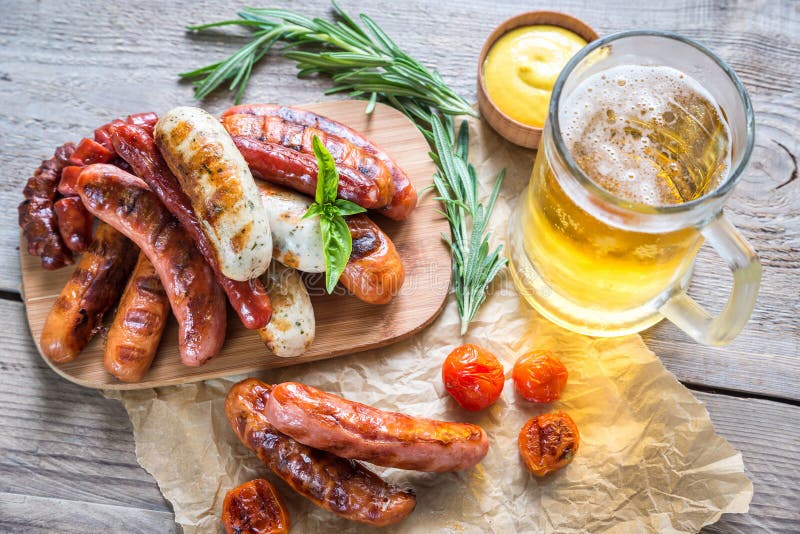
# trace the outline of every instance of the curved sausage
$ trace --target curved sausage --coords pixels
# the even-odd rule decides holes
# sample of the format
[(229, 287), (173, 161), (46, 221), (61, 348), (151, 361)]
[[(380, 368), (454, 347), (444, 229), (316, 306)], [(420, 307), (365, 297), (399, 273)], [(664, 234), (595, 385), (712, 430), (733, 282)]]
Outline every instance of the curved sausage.
[[(339, 122), (306, 110), (270, 104), (246, 104), (232, 107), (222, 114), (223, 124), (228, 116), (241, 114), (267, 117), (270, 122), (277, 119), (305, 127), (317, 129), (329, 135), (347, 142), (364, 152), (377, 158), (384, 164), (392, 175), (394, 195), (388, 205), (381, 210), (382, 214), (394, 220), (401, 220), (406, 218), (416, 206), (418, 197), (416, 190), (407, 174), (399, 166), (391, 156), (357, 131)], [(303, 148), (307, 150), (312, 148), (304, 144)], [(334, 150), (329, 147), (333, 155)], [(329, 141), (334, 144), (333, 140)]]
[(418, 418), (399, 413), (387, 412), (342, 398), (303, 384), (288, 382), (273, 387), (266, 409), (267, 419), (275, 428), (302, 443), (347, 458), (363, 460), (378, 465), (407, 469), (438, 472), (462, 470), (475, 466), (488, 453), (488, 439), (484, 429), (473, 424), (448, 422)]
[(387, 526), (401, 521), (413, 511), (416, 501), (414, 493), (389, 484), (359, 463), (341, 458), (332, 454), (305, 446), (275, 430), (265, 417), (264, 410), (270, 396), (270, 386), (255, 379), (247, 379), (232, 386), (226, 398), (225, 411), (234, 431), (243, 443), (257, 454), (262, 461), (294, 490), (315, 504), (344, 518), (377, 526)]
[(135, 174), (141, 178), (178, 220), (184, 229), (193, 239), (201, 253), (214, 271), (217, 281), (226, 293), (231, 304), (246, 328), (253, 329), (263, 328), (269, 323), (272, 312), (271, 303), (261, 280), (235, 281), (225, 276), (220, 269), (216, 256), (212, 251), (212, 247), (191, 207), (190, 202), (177, 180), (167, 166), (157, 148), (151, 134), (141, 127), (124, 124), (110, 126), (110, 141), (118, 154), (132, 167)]
[(339, 281), (346, 288), (361, 300), (371, 304), (386, 304), (398, 293), (404, 282), (405, 272), (401, 259), (389, 237), (371, 220), (364, 213), (351, 216), (345, 218), (352, 237), (352, 252)]
[(43, 161), (29, 180), (23, 190), (24, 201), (18, 206), (18, 224), (22, 229), (28, 244), (27, 248), (29, 254), (40, 257), (42, 266), (45, 270), (54, 270), (73, 263), (72, 255), (62, 240), (58, 230), (53, 204), (63, 168), (70, 165), (69, 160), (75, 150), (74, 143), (67, 143), (57, 148), (53, 157)]
[[(314, 197), (316, 190), (318, 168), (315, 156), (293, 150), (279, 144), (271, 143), (243, 136), (233, 136), (232, 139), (255, 176), (269, 182), (288, 187), (305, 194)], [(392, 193), (391, 183), (379, 183), (348, 167), (336, 165), (339, 175), (338, 196), (351, 201), (367, 209), (384, 207), (390, 202)]]
[(228, 134), (216, 119), (199, 108), (179, 107), (171, 110), (157, 122), (154, 132), (156, 143), (172, 173), (177, 177), (207, 238), (222, 273), (233, 280), (246, 281), (259, 276), (265, 272), (271, 260), (272, 244), (267, 215), (261, 202), (250, 170)]
[(111, 225), (131, 239), (145, 254), (156, 270), (164, 286), (179, 327), (179, 349), (183, 363), (192, 366), (201, 365), (220, 351), (225, 338), (226, 314), (224, 295), (214, 279), (212, 271), (178, 222), (167, 210), (155, 194), (145, 188), (139, 179), (111, 165), (96, 164), (85, 167), (78, 180), (78, 192), (86, 208), (97, 217)]
[[(364, 214), (345, 217), (350, 231), (353, 245), (350, 258), (339, 280), (348, 290), (361, 300), (373, 304), (386, 304), (401, 290), (405, 275), (403, 264), (390, 238)], [(302, 219), (313, 200), (303, 195), (259, 180), (257, 184), (261, 198), (270, 217), (270, 225), (273, 235), (273, 257), (279, 262), (289, 267), (305, 272), (325, 272), (319, 217)]]
[(43, 328), (40, 341), (42, 353), (55, 363), (65, 363), (75, 359), (102, 325), (103, 314), (119, 299), (124, 283), (134, 265), (137, 250), (125, 236), (110, 226), (101, 222), (97, 227), (94, 238), (88, 249), (81, 257), (72, 275), (51, 308)]
[(315, 319), (313, 307), (305, 285), (297, 271), (278, 264), (273, 264), (265, 275), (270, 298), (273, 304), (273, 315), (269, 324), (259, 330), (259, 335), (271, 352), (280, 357), (293, 357), (304, 353), (312, 343), (315, 335)]
[(104, 366), (107, 372), (124, 382), (139, 382), (148, 371), (155, 356), (169, 314), (169, 301), (165, 290), (153, 266), (144, 253), (140, 253), (138, 260), (121, 298), (112, 324), (108, 332), (104, 355)]
[(78, 197), (71, 196), (60, 199), (54, 203), (54, 208), (58, 225), (59, 232), (63, 241), (70, 250), (74, 252), (82, 252), (86, 250), (92, 238), (92, 233), (94, 222), (93, 218), (85, 208)]
[(255, 479), (244, 483), (227, 492), (223, 503), (222, 522), (227, 534), (288, 534), (290, 527), (289, 514), (276, 489), (266, 479)]

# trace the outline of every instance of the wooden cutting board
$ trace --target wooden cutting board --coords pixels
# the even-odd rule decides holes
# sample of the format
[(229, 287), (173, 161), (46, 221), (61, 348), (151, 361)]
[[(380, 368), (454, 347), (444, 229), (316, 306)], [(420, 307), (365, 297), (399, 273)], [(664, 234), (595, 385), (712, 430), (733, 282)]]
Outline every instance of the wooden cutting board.
[[(428, 155), (428, 144), (411, 121), (399, 112), (385, 105), (377, 105), (371, 116), (365, 115), (365, 101), (336, 101), (300, 106), (344, 123), (363, 133), (393, 156), (412, 179), (420, 194), (419, 206), (405, 222), (395, 222), (378, 215), (371, 216), (392, 239), (404, 263), (406, 276), (402, 290), (389, 304), (381, 306), (370, 305), (344, 293), (340, 285), (332, 296), (311, 291), (317, 326), (315, 341), (306, 353), (296, 358), (277, 358), (267, 350), (256, 332), (244, 328), (233, 310), (229, 308), (227, 338), (221, 354), (202, 367), (187, 367), (180, 362), (177, 344), (177, 327), (173, 317), (167, 326), (152, 367), (142, 382), (129, 385), (118, 381), (103, 369), (104, 332), (99, 333), (75, 361), (59, 366), (42, 357), (58, 374), (71, 381), (87, 387), (109, 389), (135, 389), (183, 383), (313, 361), (385, 346), (410, 336), (427, 326), (442, 310), (449, 287), (451, 268), (450, 254), (441, 237), (448, 229), (446, 220), (436, 212), (437, 203), (430, 191), (423, 193), (422, 189), (430, 185), (435, 168)], [(44, 323), (54, 301), (73, 271), (71, 266), (52, 272), (43, 270), (37, 257), (29, 255), (24, 241), (20, 247), (24, 301), (30, 330), (41, 355), (39, 341)], [(113, 316), (111, 312), (106, 316), (106, 326)]]

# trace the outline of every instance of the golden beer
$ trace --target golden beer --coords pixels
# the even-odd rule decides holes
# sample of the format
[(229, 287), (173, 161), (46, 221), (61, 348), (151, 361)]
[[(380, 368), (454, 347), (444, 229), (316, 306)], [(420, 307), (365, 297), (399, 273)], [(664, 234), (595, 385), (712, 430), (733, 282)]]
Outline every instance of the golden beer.
[[(709, 92), (688, 75), (671, 67), (619, 65), (588, 76), (560, 103), (559, 122), (565, 146), (579, 169), (603, 190), (643, 212), (698, 199), (725, 181), (731, 166), (730, 129), (723, 111)], [(521, 288), (531, 286), (524, 294), (534, 307), (556, 322), (575, 330), (593, 334), (634, 332), (660, 320), (657, 311), (666, 288), (684, 288), (691, 273), (693, 259), (704, 238), (695, 226), (664, 232), (644, 232), (626, 227), (625, 221), (607, 220), (587, 212), (564, 188), (546, 155), (545, 145), (538, 152), (529, 185), (510, 231), (535, 272), (525, 272), (512, 252), (512, 272)]]

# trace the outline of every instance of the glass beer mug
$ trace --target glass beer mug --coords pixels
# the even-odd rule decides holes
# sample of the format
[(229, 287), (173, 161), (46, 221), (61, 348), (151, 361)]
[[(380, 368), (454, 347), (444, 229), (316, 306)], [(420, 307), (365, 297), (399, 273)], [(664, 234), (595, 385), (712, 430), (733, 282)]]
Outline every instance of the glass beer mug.
[[(630, 31), (607, 36), (588, 45), (569, 62), (557, 80), (530, 181), (510, 222), (508, 236), (510, 271), (522, 296), (545, 317), (570, 330), (594, 336), (613, 336), (641, 331), (666, 317), (700, 343), (718, 345), (730, 342), (744, 327), (754, 307), (760, 280), (760, 265), (754, 251), (724, 216), (721, 209), (746, 167), (754, 144), (754, 118), (748, 94), (731, 68), (703, 46), (676, 34), (650, 31)], [(735, 277), (731, 294), (722, 312), (714, 318), (686, 293), (697, 251), (705, 239), (725, 261)]]

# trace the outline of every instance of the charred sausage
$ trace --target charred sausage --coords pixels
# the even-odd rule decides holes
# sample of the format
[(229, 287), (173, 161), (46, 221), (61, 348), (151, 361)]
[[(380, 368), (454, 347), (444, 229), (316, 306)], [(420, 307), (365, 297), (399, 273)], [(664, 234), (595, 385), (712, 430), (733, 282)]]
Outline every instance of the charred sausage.
[(104, 357), (104, 368), (122, 382), (139, 382), (149, 369), (157, 350), (169, 314), (169, 301), (165, 290), (153, 266), (144, 253), (140, 253), (138, 260), (119, 303), (114, 319), (107, 336)]
[(166, 290), (171, 307), (179, 326), (179, 348), (182, 361), (189, 366), (201, 365), (219, 352), (224, 341), (226, 322), (225, 300), (210, 268), (175, 218), (167, 210), (156, 195), (145, 188), (139, 179), (112, 165), (97, 164), (86, 167), (79, 177), (78, 192), (86, 208), (95, 216), (113, 226), (137, 244), (153, 265)]
[(137, 250), (124, 235), (105, 223), (99, 223), (94, 239), (87, 250), (81, 257), (72, 275), (51, 308), (42, 331), (40, 342), (42, 353), (57, 364), (75, 360), (101, 326), (103, 315), (118, 299), (136, 259)]
[[(288, 187), (312, 197), (315, 195), (318, 169), (315, 156), (293, 150), (281, 145), (243, 136), (232, 136), (234, 142), (255, 176), (269, 182)], [(381, 208), (387, 205), (391, 199), (392, 192), (391, 183), (379, 183), (348, 167), (336, 165), (339, 175), (338, 196), (351, 201), (367, 209)]]
[(67, 143), (56, 149), (53, 157), (42, 162), (33, 175), (27, 182), (23, 192), (24, 200), (18, 207), (18, 222), (27, 241), (29, 254), (40, 257), (42, 266), (45, 270), (54, 270), (73, 263), (72, 255), (64, 243), (59, 233), (53, 205), (62, 170), (66, 166), (70, 165), (69, 160), (75, 150), (74, 143)]
[(264, 409), (269, 400), (271, 387), (255, 379), (247, 379), (232, 386), (226, 398), (225, 411), (234, 431), (245, 445), (256, 453), (261, 460), (293, 489), (313, 503), (342, 517), (376, 526), (384, 526), (394, 524), (404, 519), (413, 511), (416, 501), (413, 493), (389, 484), (357, 462), (344, 459), (329, 453), (305, 446), (275, 430), (264, 415)]
[(110, 139), (116, 151), (132, 168), (134, 173), (143, 180), (181, 224), (186, 232), (191, 236), (203, 256), (214, 271), (217, 281), (226, 293), (231, 304), (245, 326), (250, 329), (263, 328), (269, 323), (272, 311), (270, 300), (262, 283), (257, 279), (242, 282), (232, 280), (223, 274), (217, 261), (217, 257), (212, 251), (212, 247), (191, 207), (190, 202), (177, 180), (167, 166), (157, 148), (151, 134), (141, 127), (124, 124), (118, 124), (110, 128)]
[(92, 233), (94, 220), (85, 208), (78, 197), (64, 197), (55, 202), (54, 206), (59, 232), (63, 241), (70, 250), (74, 252), (82, 252), (86, 250), (92, 238)]
[[(337, 142), (337, 138), (352, 145), (364, 153), (375, 157), (381, 161), (389, 171), (392, 177), (394, 194), (388, 205), (381, 210), (382, 214), (394, 220), (404, 220), (417, 205), (417, 192), (409, 177), (399, 166), (392, 157), (361, 134), (339, 122), (306, 110), (270, 104), (251, 104), (234, 106), (222, 114), (223, 124), (230, 115), (249, 115), (265, 117), (265, 125), (269, 124), (268, 130), (276, 129), (273, 122), (279, 120), (295, 125), (318, 130), (332, 137), (325, 144), (335, 157), (344, 144)], [(301, 149), (308, 151), (312, 146), (304, 143)], [(346, 154), (351, 151), (342, 151)]]
[(480, 462), (488, 451), (488, 439), (484, 430), (476, 425), (417, 418), (399, 413), (385, 412), (369, 406), (347, 400), (303, 384), (288, 382), (273, 387), (266, 409), (267, 419), (278, 430), (302, 443), (346, 458), (357, 459), (384, 466), (425, 471), (442, 472), (468, 469)]
[(233, 280), (246, 281), (259, 276), (265, 272), (271, 260), (272, 244), (267, 215), (261, 202), (250, 170), (228, 134), (216, 119), (200, 108), (177, 107), (158, 120), (154, 132), (156, 143), (172, 173), (177, 177), (207, 238), (222, 273)]

